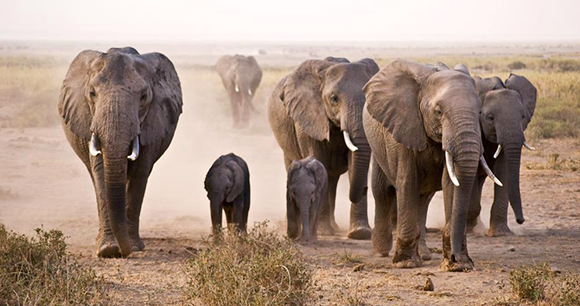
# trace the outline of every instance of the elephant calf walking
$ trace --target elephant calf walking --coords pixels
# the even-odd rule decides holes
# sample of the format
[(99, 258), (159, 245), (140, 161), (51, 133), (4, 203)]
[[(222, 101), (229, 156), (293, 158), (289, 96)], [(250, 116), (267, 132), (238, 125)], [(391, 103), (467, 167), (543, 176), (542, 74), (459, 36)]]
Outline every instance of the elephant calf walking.
[(296, 239), (300, 234), (300, 242), (304, 244), (310, 244), (317, 241), (317, 237), (318, 217), (326, 196), (328, 180), (326, 171), (323, 165), (313, 157), (309, 157), (298, 161), (293, 161), (288, 171), (287, 188), (287, 215), (288, 225), (287, 232), (289, 238)]
[(214, 234), (218, 234), (221, 230), (222, 224), (222, 210), (225, 211), (226, 219), (228, 224), (234, 223), (239, 231), (244, 232), (246, 231), (247, 222), (250, 205), (250, 189), (249, 170), (245, 161), (241, 158), (233, 153), (220, 156), (212, 165), (207, 174), (205, 180), (205, 187), (210, 203), (212, 225)]

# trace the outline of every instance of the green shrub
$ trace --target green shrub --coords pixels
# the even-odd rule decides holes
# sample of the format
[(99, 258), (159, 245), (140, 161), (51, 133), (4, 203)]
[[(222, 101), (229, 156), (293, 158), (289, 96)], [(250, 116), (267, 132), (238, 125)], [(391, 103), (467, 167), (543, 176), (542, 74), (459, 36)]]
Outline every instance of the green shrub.
[(0, 305), (104, 305), (100, 301), (104, 295), (105, 291), (102, 283), (98, 280), (94, 271), (89, 268), (82, 267), (66, 253), (66, 245), (62, 232), (57, 230), (45, 231), (41, 229), (36, 229), (36, 236), (31, 238), (7, 231), (4, 225), (0, 224)]
[(519, 300), (527, 300), (534, 303), (545, 299), (546, 290), (552, 277), (552, 271), (547, 263), (528, 266), (521, 266), (518, 268), (511, 271), (509, 277), (509, 281), (512, 286), (512, 290)]
[(514, 70), (523, 69), (527, 68), (526, 64), (521, 61), (517, 60), (507, 65), (510, 70)]
[(297, 245), (290, 241), (268, 231), (266, 223), (259, 223), (246, 234), (239, 234), (234, 231), (225, 232), (218, 243), (214, 243), (212, 237), (204, 238), (205, 248), (189, 261), (186, 271), (189, 280), (187, 293), (190, 298), (199, 300), (207, 305), (223, 306), (302, 305), (310, 299), (312, 282), (312, 273)]

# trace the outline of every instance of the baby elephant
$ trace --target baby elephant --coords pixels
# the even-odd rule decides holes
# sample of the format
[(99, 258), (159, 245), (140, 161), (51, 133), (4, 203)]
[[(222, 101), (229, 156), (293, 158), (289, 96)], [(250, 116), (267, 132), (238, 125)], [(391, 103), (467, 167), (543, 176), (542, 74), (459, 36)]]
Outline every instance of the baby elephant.
[(222, 208), (225, 212), (226, 218), (228, 224), (234, 223), (238, 230), (242, 232), (246, 231), (247, 222), (250, 205), (250, 188), (249, 171), (246, 163), (242, 158), (230, 152), (229, 154), (220, 156), (212, 165), (207, 174), (204, 182), (208, 197), (210, 201), (210, 205), (213, 233), (216, 234), (220, 233), (222, 225)]
[(317, 231), (318, 215), (325, 200), (328, 180), (327, 172), (323, 164), (313, 157), (309, 157), (298, 161), (293, 161), (288, 171), (287, 188), (287, 216), (288, 224), (287, 233), (289, 238), (296, 239), (300, 234), (300, 242), (303, 244), (310, 244), (317, 240)]

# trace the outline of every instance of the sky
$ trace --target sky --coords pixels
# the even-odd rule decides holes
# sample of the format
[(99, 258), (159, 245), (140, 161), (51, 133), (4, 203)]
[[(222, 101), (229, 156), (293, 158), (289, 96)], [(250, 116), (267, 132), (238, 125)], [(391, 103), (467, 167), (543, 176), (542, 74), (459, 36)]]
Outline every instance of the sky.
[(262, 42), (307, 41), (540, 41), (580, 41), (580, 0), (552, 0), (548, 1), (524, 0), (444, 0), (430, 1), (408, 0), (404, 1), (346, 0), (319, 1), (315, 0), (248, 0), (244, 1), (224, 0), (145, 0), (137, 1), (107, 0), (0, 0), (0, 40), (110, 41), (115, 40), (154, 41), (248, 41)]

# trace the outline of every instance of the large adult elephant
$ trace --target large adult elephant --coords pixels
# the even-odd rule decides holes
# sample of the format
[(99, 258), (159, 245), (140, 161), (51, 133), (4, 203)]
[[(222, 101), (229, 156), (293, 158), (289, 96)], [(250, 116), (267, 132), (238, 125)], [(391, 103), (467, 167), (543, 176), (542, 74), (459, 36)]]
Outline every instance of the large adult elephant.
[(131, 252), (143, 250), (144, 245), (139, 236), (139, 216), (148, 178), (155, 163), (168, 147), (173, 137), (182, 108), (182, 97), (180, 81), (173, 65), (169, 59), (160, 53), (139, 54), (135, 49), (128, 47), (122, 49), (112, 48), (105, 53), (89, 50), (81, 52), (72, 62), (61, 87), (58, 109), (66, 137), (75, 152), (86, 166), (93, 181), (98, 206), (99, 232), (96, 241), (96, 254), (101, 257), (111, 257), (128, 256)]
[(262, 71), (256, 60), (253, 56), (234, 55), (234, 56), (225, 55), (220, 58), (216, 64), (216, 69), (229, 96), (232, 108), (233, 124), (234, 127), (245, 127), (249, 125), (250, 111), (255, 109), (252, 103), (253, 98), (262, 78)]
[(430, 201), (436, 191), (443, 189), (444, 195), (446, 224), (443, 234), (443, 244), (444, 258), (441, 266), (443, 270), (456, 271), (473, 268), (473, 263), (468, 254), (465, 234), (468, 208), (473, 185), (480, 162), (485, 163), (482, 157), (482, 143), (478, 117), (481, 104), (473, 78), (463, 73), (449, 69), (443, 65), (435, 67), (404, 60), (395, 60), (383, 68), (365, 86), (366, 103), (363, 113), (364, 129), (373, 152), (372, 187), (376, 205), (375, 226), (372, 235), (372, 241), (375, 251), (384, 256), (388, 256), (392, 243), (391, 219), (390, 214), (392, 205), (397, 205), (397, 242), (392, 261), (395, 267), (407, 268), (421, 266), (420, 252), (428, 251), (422, 233), (420, 216), (425, 216)]
[(269, 98), (268, 107), (269, 121), (277, 141), (284, 153), (284, 160), (287, 171), (293, 161), (313, 156), (325, 166), (328, 174), (328, 184), (326, 200), (320, 215), (320, 228), (324, 234), (333, 234), (339, 230), (334, 217), (337, 184), (340, 176), (348, 170), (350, 182), (349, 198), (351, 202), (349, 238), (356, 239), (369, 239), (371, 234), (367, 213), (367, 182), (368, 170), (371, 153), (362, 125), (362, 111), (365, 101), (362, 89), (364, 85), (379, 69), (374, 60), (366, 59), (351, 63), (346, 59), (330, 57), (324, 60), (308, 60), (304, 62), (291, 73), (279, 81)]
[[(512, 234), (507, 222), (508, 201), (511, 205), (518, 223), (524, 222), (522, 209), (519, 178), (522, 146), (534, 150), (526, 141), (524, 132), (532, 118), (536, 104), (537, 90), (525, 77), (511, 74), (504, 83), (499, 77), (483, 78), (475, 77), (477, 89), (482, 102), (480, 120), (483, 136), (484, 155), (490, 166), (504, 186), (494, 185), (494, 198), (491, 210), (490, 225), (488, 232), (488, 236), (500, 236)], [(474, 226), (477, 222), (481, 209), (480, 201), (485, 178), (484, 170), (480, 169), (473, 195), (468, 215), (468, 225)]]

